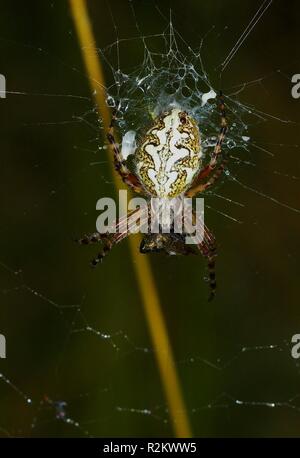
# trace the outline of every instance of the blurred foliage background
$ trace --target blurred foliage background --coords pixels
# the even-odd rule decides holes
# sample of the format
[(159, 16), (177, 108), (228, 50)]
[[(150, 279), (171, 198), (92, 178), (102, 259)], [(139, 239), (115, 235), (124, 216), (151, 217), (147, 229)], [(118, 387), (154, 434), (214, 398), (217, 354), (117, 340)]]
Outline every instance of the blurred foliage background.
[[(103, 144), (67, 1), (31, 1), (1, 0), (0, 33), (0, 71), (7, 79), (7, 98), (0, 100), (1, 128), (1, 182), (0, 331), (7, 338), (7, 360), (0, 360), (0, 371), (13, 385), (0, 380), (0, 423), (1, 435), (45, 437), (82, 436), (86, 431), (94, 436), (169, 436), (173, 434), (128, 249), (127, 241), (116, 247), (97, 271), (90, 270), (89, 261), (97, 252), (97, 247), (79, 248), (73, 241), (81, 234), (94, 230), (96, 217), (95, 203), (101, 196), (115, 196), (106, 151), (97, 148)], [(207, 304), (207, 284), (203, 281), (206, 263), (200, 258), (170, 258), (154, 255), (150, 257), (166, 320), (194, 436), (299, 436), (299, 368), (290, 353), (292, 335), (300, 332), (299, 311), (299, 213), (275, 203), (274, 199), (299, 209), (299, 102), (291, 97), (291, 75), (300, 72), (298, 56), (300, 10), (299, 2), (278, 0), (272, 5), (223, 74), (222, 87), (225, 93), (244, 82), (263, 79), (247, 87), (240, 95), (241, 101), (272, 115), (267, 122), (251, 127), (251, 142), (255, 144), (247, 157), (254, 165), (230, 163), (230, 170), (240, 181), (272, 198), (266, 198), (227, 179), (217, 191), (219, 195), (242, 203), (244, 208), (215, 196), (207, 196), (206, 222), (217, 237), (219, 248), (217, 268), (218, 288), (216, 301)], [(159, 1), (159, 8), (168, 18), (171, 5), (174, 25), (192, 48), (197, 48), (202, 37), (214, 26), (214, 31), (205, 38), (202, 55), (205, 67), (215, 88), (220, 84), (216, 68), (224, 59), (262, 2), (246, 0), (242, 7), (237, 0), (181, 1)], [(128, 0), (100, 1), (88, 0), (98, 47), (102, 48), (116, 41), (115, 23), (119, 38), (136, 37), (135, 19)], [(163, 32), (167, 24), (152, 0), (133, 0), (132, 5), (142, 32), (147, 35)], [(121, 62), (127, 67), (136, 65), (135, 47), (131, 42), (127, 53), (122, 50)], [(243, 223), (236, 223), (220, 213), (228, 214)], [(22, 392), (32, 400), (31, 406), (25, 402)], [(236, 150), (234, 156), (244, 158), (244, 152)], [(66, 423), (68, 417), (79, 424)], [(107, 72), (107, 85), (112, 83)]]

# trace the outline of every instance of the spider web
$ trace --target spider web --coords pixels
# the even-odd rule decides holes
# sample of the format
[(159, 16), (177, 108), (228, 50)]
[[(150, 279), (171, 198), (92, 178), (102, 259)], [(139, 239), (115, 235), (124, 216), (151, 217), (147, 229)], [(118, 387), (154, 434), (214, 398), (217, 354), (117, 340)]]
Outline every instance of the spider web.
[[(172, 10), (146, 1), (115, 2), (112, 7), (90, 4), (101, 47), (97, 51), (104, 66), (108, 91), (108, 105), (118, 109), (118, 126), (122, 135), (132, 130), (140, 137), (156, 114), (172, 106), (178, 106), (192, 113), (200, 126), (206, 162), (215, 143), (220, 121), (215, 93), (223, 89), (230, 128), (224, 146), (230, 155), (229, 167), (222, 181), (205, 195), (206, 221), (219, 241), (218, 270), (218, 296), (213, 304), (206, 304), (207, 286), (203, 280), (205, 266), (202, 259), (151, 257), (169, 331), (189, 416), (195, 436), (297, 436), (300, 410), (299, 363), (291, 357), (291, 337), (298, 332), (298, 270), (299, 184), (298, 105), (290, 96), (290, 78), (300, 68), (288, 57), (293, 55), (293, 30), (284, 49), (273, 31), (285, 28), (284, 2), (245, 2), (245, 11), (235, 14), (238, 2), (231, 0), (220, 6), (216, 0), (206, 7), (172, 2)], [(94, 230), (96, 218), (95, 205), (99, 197), (115, 194), (102, 136), (102, 126), (90, 97), (84, 71), (80, 66), (77, 40), (73, 33), (66, 2), (44, 2), (43, 7), (31, 7), (41, 22), (39, 38), (31, 37), (27, 29), (16, 38), (8, 34), (0, 37), (1, 49), (9, 62), (3, 70), (8, 80), (7, 98), (0, 107), (6, 115), (3, 124), (3, 165), (1, 179), (5, 201), (1, 226), (1, 330), (7, 341), (7, 360), (0, 360), (1, 436), (164, 436), (173, 433), (138, 292), (125, 243), (117, 247), (96, 271), (90, 271), (88, 261), (95, 253), (95, 248), (80, 249), (72, 241), (83, 233)], [(57, 17), (63, 17), (63, 25), (51, 40), (41, 32), (46, 22), (57, 24)], [(17, 69), (34, 69), (27, 78), (13, 76), (18, 60)], [(7, 7), (7, 17), (17, 8), (12, 2)], [(59, 41), (66, 42), (65, 50), (59, 51)]]

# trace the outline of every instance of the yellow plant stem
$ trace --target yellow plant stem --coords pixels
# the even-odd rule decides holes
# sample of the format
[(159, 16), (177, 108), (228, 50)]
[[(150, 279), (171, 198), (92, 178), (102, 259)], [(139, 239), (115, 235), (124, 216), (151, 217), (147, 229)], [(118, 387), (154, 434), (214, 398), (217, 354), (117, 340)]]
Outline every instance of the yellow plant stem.
[[(172, 421), (176, 437), (191, 437), (191, 430), (182, 394), (167, 330), (149, 260), (146, 255), (142, 255), (137, 251), (137, 247), (141, 241), (141, 234), (129, 236), (131, 255), (143, 303), (151, 338), (155, 349), (155, 353), (169, 409), (169, 414)], [(96, 50), (95, 41), (88, 12), (86, 0), (69, 0), (74, 21), (93, 95), (94, 95), (99, 114), (102, 118), (104, 131), (107, 132), (110, 124), (110, 113), (106, 103), (106, 90), (100, 58)], [(121, 189), (122, 183), (115, 171), (112, 171), (117, 189)], [(108, 145), (108, 150), (113, 158), (112, 148)]]

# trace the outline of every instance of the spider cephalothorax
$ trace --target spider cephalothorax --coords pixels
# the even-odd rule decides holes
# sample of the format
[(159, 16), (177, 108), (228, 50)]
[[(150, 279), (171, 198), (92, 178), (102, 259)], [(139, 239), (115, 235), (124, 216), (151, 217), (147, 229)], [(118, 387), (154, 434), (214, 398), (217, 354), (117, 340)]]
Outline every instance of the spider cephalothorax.
[[(202, 152), (200, 132), (196, 121), (186, 111), (174, 108), (164, 112), (154, 120), (153, 124), (142, 139), (134, 152), (133, 162), (135, 167), (134, 172), (129, 168), (114, 138), (115, 115), (113, 118), (107, 138), (113, 150), (115, 167), (123, 180), (133, 191), (144, 195), (149, 198), (164, 199), (181, 199), (185, 197), (193, 197), (211, 187), (224, 171), (226, 164), (226, 158), (222, 156), (222, 145), (227, 129), (223, 97), (220, 93), (221, 129), (209, 162), (206, 166), (202, 167)], [(154, 233), (148, 232), (141, 243), (140, 251), (144, 253), (161, 251), (171, 255), (176, 254), (188, 255), (196, 251), (184, 242), (187, 234), (179, 234), (172, 231), (168, 233)], [(94, 233), (79, 240), (82, 245), (102, 241), (104, 246), (101, 252), (91, 263), (95, 267), (111, 249), (116, 244), (128, 236), (131, 228), (118, 220), (116, 227), (123, 228), (120, 232), (109, 234)], [(204, 238), (196, 245), (196, 249), (207, 259), (208, 263), (211, 292), (210, 298), (214, 297), (216, 287), (215, 274), (215, 259), (216, 255), (215, 238), (208, 229), (204, 226)], [(145, 215), (140, 208), (135, 213), (142, 219)], [(149, 212), (146, 212), (146, 219), (151, 212), (149, 201)], [(197, 218), (196, 213), (193, 218)]]
[(141, 243), (140, 249), (141, 253), (162, 252), (169, 255), (181, 255), (196, 254), (196, 252), (191, 245), (185, 245), (185, 238), (184, 234), (177, 234), (172, 232), (167, 234), (162, 233), (145, 235)]

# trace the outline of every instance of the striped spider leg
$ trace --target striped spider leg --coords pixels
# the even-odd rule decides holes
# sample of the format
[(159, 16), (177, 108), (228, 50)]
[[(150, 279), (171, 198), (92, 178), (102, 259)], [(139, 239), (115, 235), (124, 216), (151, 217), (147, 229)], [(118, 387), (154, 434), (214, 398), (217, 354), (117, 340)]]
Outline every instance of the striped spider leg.
[[(219, 156), (222, 157), (222, 146), (228, 127), (227, 123), (224, 99), (222, 94), (220, 91), (220, 102), (221, 124), (220, 130), (217, 142), (213, 151), (209, 164), (200, 171), (190, 188), (186, 191), (185, 195), (191, 198), (211, 187), (220, 177), (224, 171), (227, 163), (227, 157), (224, 157), (219, 166), (216, 168)], [(198, 248), (202, 254), (208, 261), (209, 278), (211, 293), (209, 300), (212, 300), (215, 295), (216, 286), (215, 263), (215, 259), (217, 255), (216, 244), (213, 234), (205, 227), (204, 234), (204, 240), (198, 244)], [(202, 183), (202, 179), (209, 177), (205, 183)]]
[[(207, 261), (208, 272), (210, 289), (210, 295), (208, 300), (211, 301), (215, 297), (216, 287), (215, 260), (217, 254), (215, 237), (207, 227), (208, 226), (203, 225), (202, 227), (203, 231), (202, 238), (197, 235), (193, 236), (195, 242), (198, 250)], [(185, 220), (185, 228), (189, 234), (193, 234), (193, 228), (189, 226), (189, 222)], [(197, 216), (195, 211), (193, 209), (192, 218), (192, 222), (195, 226)]]
[[(208, 165), (202, 169), (196, 177), (191, 187), (186, 191), (185, 195), (188, 197), (193, 197), (202, 192), (213, 185), (220, 177), (224, 171), (227, 163), (228, 162), (227, 157), (224, 157), (217, 170), (216, 167), (219, 156), (222, 157), (222, 146), (228, 127), (226, 117), (225, 105), (223, 96), (221, 91), (220, 93), (220, 102), (221, 124), (220, 131), (218, 137), (217, 142), (211, 155), (210, 161)], [(208, 181), (204, 183), (201, 181), (208, 176)]]
[[(112, 249), (113, 247), (127, 237), (133, 230), (135, 224), (138, 219), (140, 222), (140, 227), (147, 222), (149, 217), (148, 212), (148, 207), (146, 211), (145, 208), (139, 208), (130, 212), (126, 215), (116, 221), (115, 227), (113, 232), (108, 229), (108, 231), (102, 234), (98, 232), (96, 232), (86, 235), (82, 238), (76, 241), (80, 244), (83, 245), (95, 244), (101, 242), (102, 242), (102, 250), (98, 254), (91, 262), (91, 267), (96, 267)], [(131, 218), (134, 216), (134, 219)]]
[(125, 184), (131, 188), (134, 192), (139, 193), (143, 192), (143, 187), (137, 176), (128, 169), (126, 161), (123, 156), (120, 148), (115, 139), (114, 134), (114, 130), (116, 119), (116, 112), (114, 112), (113, 115), (107, 136), (108, 141), (112, 148), (114, 153), (114, 162), (115, 168), (118, 173)]

